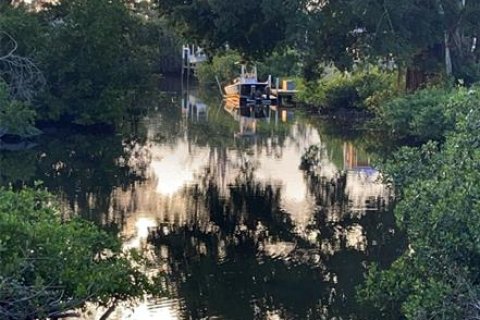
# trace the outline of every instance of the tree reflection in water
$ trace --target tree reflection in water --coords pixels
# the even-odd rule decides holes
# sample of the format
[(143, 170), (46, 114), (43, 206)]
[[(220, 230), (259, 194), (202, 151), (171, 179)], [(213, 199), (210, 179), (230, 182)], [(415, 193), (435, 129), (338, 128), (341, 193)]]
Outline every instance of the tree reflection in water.
[[(149, 235), (161, 269), (166, 271), (166, 280), (173, 297), (168, 301), (179, 305), (163, 311), (182, 312), (175, 319), (201, 319), (205, 317), (223, 319), (377, 319), (375, 312), (355, 302), (355, 285), (362, 283), (366, 264), (373, 261), (386, 265), (396, 257), (403, 244), (403, 238), (396, 232), (387, 192), (374, 182), (374, 171), (369, 171), (363, 155), (343, 139), (321, 134), (320, 128), (294, 119), (291, 111), (278, 110), (254, 124), (255, 133), (246, 137), (239, 135), (240, 123), (214, 102), (202, 106), (202, 117), (197, 100), (196, 110), (169, 104), (161, 105), (126, 137), (119, 135), (71, 134), (45, 135), (37, 147), (17, 153), (0, 152), (0, 184), (32, 184), (36, 180), (42, 180), (45, 186), (60, 197), (67, 209), (104, 225), (117, 226), (126, 248), (146, 246), (145, 239)], [(303, 172), (298, 169), (302, 152), (312, 144), (320, 144), (322, 152), (317, 171)], [(141, 310), (161, 309), (155, 300), (148, 300)]]
[[(345, 196), (346, 178), (344, 173), (335, 180), (326, 182), (315, 177), (307, 178), (307, 182), (318, 203), (318, 207), (305, 229), (300, 232), (290, 214), (281, 206), (282, 192), (281, 187), (255, 180), (255, 168), (245, 162), (235, 179), (223, 191), (211, 168), (207, 169), (195, 185), (184, 190), (187, 210), (193, 218), (184, 224), (177, 224), (173, 221), (164, 221), (150, 235), (150, 240), (167, 262), (171, 283), (183, 299), (183, 319), (215, 318), (224, 319), (269, 319), (275, 315), (282, 319), (316, 319), (336, 317), (344, 319), (372, 318), (372, 311), (365, 307), (360, 308), (355, 302), (355, 286), (362, 282), (366, 263), (373, 260), (388, 263), (395, 257), (395, 253), (384, 250), (402, 238), (395, 234), (393, 217), (387, 218), (383, 207), (373, 214), (359, 214), (349, 211), (349, 199)], [(347, 213), (340, 217), (333, 218), (337, 211)]]
[[(143, 138), (136, 136), (132, 138), (125, 138), (120, 135), (80, 133), (70, 132), (61, 132), (40, 137), (38, 146), (27, 150), (11, 152), (7, 151), (0, 152), (0, 185), (11, 185), (18, 187), (25, 185), (33, 186), (36, 181), (40, 181), (51, 192), (59, 196), (63, 212), (78, 215), (101, 224), (106, 225), (113, 220), (111, 208), (112, 204), (112, 193), (116, 188), (127, 189), (134, 185), (135, 181), (142, 180), (149, 161)], [(121, 221), (121, 217), (116, 216), (114, 220)]]

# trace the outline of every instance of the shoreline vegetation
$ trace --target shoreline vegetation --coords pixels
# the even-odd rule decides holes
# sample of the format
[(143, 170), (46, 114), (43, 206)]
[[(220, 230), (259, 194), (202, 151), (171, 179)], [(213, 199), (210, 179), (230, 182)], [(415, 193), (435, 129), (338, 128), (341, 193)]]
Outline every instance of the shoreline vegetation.
[(76, 125), (119, 128), (130, 115), (141, 114), (145, 108), (149, 97), (156, 93), (157, 78), (163, 73), (167, 74), (181, 67), (180, 40), (154, 10), (142, 3), (132, 6), (120, 0), (108, 1), (65, 0), (56, 4), (42, 3), (40, 9), (35, 10), (24, 4), (12, 5), (7, 2), (0, 4), (0, 42), (2, 50), (0, 54), (0, 98), (2, 107), (0, 111), (0, 136), (6, 134), (29, 138), (39, 132), (33, 127), (37, 123), (70, 123)]
[(2, 319), (58, 319), (77, 315), (71, 310), (81, 310), (87, 302), (108, 308), (121, 301), (133, 300), (142, 297), (146, 294), (159, 294), (162, 290), (158, 279), (150, 278), (143, 272), (142, 267), (146, 263), (140, 253), (133, 250), (124, 252), (119, 238), (102, 230), (90, 222), (75, 218), (64, 221), (53, 196), (44, 190), (39, 185), (35, 188), (25, 188), (18, 191), (0, 188), (0, 247), (2, 263), (0, 269), (1, 280), (0, 285), (0, 315)]
[[(476, 31), (480, 26), (478, 1), (403, 1), (385, 0), (381, 6), (376, 2), (332, 1), (315, 7), (307, 1), (217, 1), (209, 2), (158, 0), (151, 3), (116, 0), (63, 0), (55, 4), (34, 1), (35, 9), (9, 0), (0, 3), (0, 139), (24, 139), (40, 133), (37, 124), (56, 123), (98, 130), (121, 130), (125, 120), (143, 114), (150, 94), (156, 94), (157, 77), (181, 68), (179, 49), (185, 41), (195, 42), (210, 54), (209, 62), (200, 66), (197, 75), (199, 82), (209, 85), (216, 75), (223, 81), (231, 80), (238, 72), (235, 62), (245, 59), (259, 61), (259, 74), (295, 78), (300, 92), (297, 99), (316, 115), (346, 119), (354, 117), (366, 127), (377, 131), (396, 144), (396, 151), (381, 161), (381, 167), (397, 194), (396, 221), (408, 236), (409, 247), (401, 257), (383, 271), (372, 265), (364, 284), (358, 291), (359, 300), (381, 309), (385, 317), (401, 316), (409, 320), (478, 318), (480, 295), (480, 209), (479, 142), (480, 67)], [(13, 190), (0, 188), (0, 299), (15, 299), (7, 308), (0, 304), (0, 316), (10, 319), (57, 318), (67, 311), (91, 301), (107, 305), (117, 299), (134, 298), (153, 291), (152, 285), (130, 261), (142, 261), (141, 254), (132, 253), (133, 257), (124, 257), (118, 240), (88, 222), (74, 220), (66, 222), (59, 218), (58, 210), (50, 204), (51, 195), (36, 189)], [(15, 303), (33, 295), (40, 298), (28, 300), (28, 308), (22, 309)], [(107, 249), (112, 253), (106, 257), (102, 255)], [(79, 238), (92, 245), (85, 247)], [(60, 302), (49, 310), (52, 301)], [(24, 241), (30, 245), (25, 247), (17, 241)]]

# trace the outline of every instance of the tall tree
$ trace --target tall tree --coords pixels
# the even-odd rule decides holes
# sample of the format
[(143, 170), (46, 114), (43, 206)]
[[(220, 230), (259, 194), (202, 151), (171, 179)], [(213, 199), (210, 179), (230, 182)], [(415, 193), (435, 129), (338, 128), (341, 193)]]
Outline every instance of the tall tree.
[(187, 40), (195, 42), (210, 51), (220, 50), (226, 46), (239, 51), (247, 58), (256, 58), (261, 57), (270, 52), (278, 45), (285, 42), (294, 34), (293, 30), (298, 26), (304, 5), (304, 1), (284, 0), (246, 0), (240, 1), (218, 0), (157, 0), (160, 13), (168, 19)]
[(342, 68), (349, 68), (357, 59), (366, 61), (392, 56), (401, 68), (405, 68), (407, 89), (414, 89), (427, 80), (429, 74), (446, 71), (447, 75), (450, 71), (462, 77), (464, 66), (473, 60), (477, 52), (474, 45), (480, 26), (480, 21), (477, 17), (480, 12), (480, 2), (468, 0), (367, 0), (344, 0), (335, 1), (311, 1), (309, 8), (310, 24), (309, 40), (311, 49), (310, 56), (315, 59), (333, 60)]

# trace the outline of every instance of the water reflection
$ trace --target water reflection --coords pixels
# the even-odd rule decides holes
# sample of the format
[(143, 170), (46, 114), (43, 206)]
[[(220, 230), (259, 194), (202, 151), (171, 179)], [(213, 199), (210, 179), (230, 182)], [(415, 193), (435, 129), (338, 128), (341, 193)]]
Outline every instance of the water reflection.
[[(355, 302), (355, 286), (363, 282), (363, 273), (368, 262), (375, 261), (383, 265), (392, 261), (401, 250), (402, 237), (396, 232), (393, 216), (389, 211), (390, 191), (377, 180), (379, 173), (371, 167), (368, 155), (351, 142), (321, 134), (318, 127), (296, 118), (292, 109), (268, 109), (262, 114), (246, 114), (226, 109), (217, 101), (190, 92), (180, 95), (174, 104), (162, 104), (141, 123), (145, 133), (140, 138), (76, 136), (49, 138), (37, 147), (26, 151), (26, 167), (19, 171), (9, 153), (0, 152), (0, 164), (8, 164), (9, 171), (0, 173), (3, 183), (40, 179), (54, 192), (62, 196), (66, 207), (103, 224), (118, 226), (126, 248), (138, 247), (147, 248), (156, 266), (153, 271), (165, 272), (165, 289), (170, 293), (168, 298), (146, 300), (132, 310), (120, 306), (112, 317), (116, 319), (307, 319), (373, 319), (377, 314)], [(319, 163), (316, 170), (307, 172), (299, 169), (301, 155), (312, 145), (319, 145)]]
[(208, 106), (201, 100), (197, 96), (193, 95), (186, 91), (182, 95), (182, 112), (186, 117), (192, 121), (204, 121), (208, 119)]
[(267, 107), (261, 106), (262, 107), (253, 106), (238, 108), (234, 105), (230, 105), (227, 103), (224, 107), (225, 110), (232, 115), (235, 120), (239, 123), (239, 130), (233, 134), (236, 137), (252, 137), (256, 136), (257, 132), (257, 123), (259, 119), (263, 119), (267, 117)]
[[(283, 110), (272, 110), (264, 116), (236, 113), (232, 110), (221, 110), (214, 104), (207, 120), (187, 122), (184, 133), (169, 141), (152, 147), (152, 159), (148, 179), (136, 185), (136, 193), (117, 197), (134, 197), (140, 206), (137, 213), (131, 213), (132, 225), (142, 213), (150, 213), (157, 225), (150, 228), (149, 242), (154, 244), (157, 262), (168, 274), (167, 284), (173, 294), (169, 310), (176, 310), (175, 319), (320, 319), (325, 318), (354, 319), (375, 318), (373, 311), (357, 305), (354, 298), (356, 285), (361, 284), (366, 264), (371, 261), (387, 264), (397, 255), (394, 248), (401, 247), (401, 238), (396, 232), (393, 217), (388, 211), (391, 191), (378, 181), (378, 172), (371, 167), (368, 156), (349, 142), (333, 140), (319, 134), (318, 128), (293, 120), (292, 111), (285, 111), (287, 123), (280, 121)], [(321, 168), (316, 172), (306, 173), (298, 169), (301, 154), (312, 144), (322, 145)], [(149, 135), (155, 136), (164, 129), (163, 121), (149, 122)], [(159, 181), (167, 181), (171, 189), (167, 192), (158, 189)]]
[(150, 165), (150, 160), (144, 156), (147, 151), (141, 138), (137, 137), (133, 139), (125, 138), (119, 135), (97, 134), (81, 134), (67, 130), (39, 137), (38, 146), (20, 151), (0, 151), (0, 185), (6, 185), (10, 184), (16, 187), (24, 185), (32, 185), (37, 181), (41, 181), (46, 188), (57, 195), (62, 199), (63, 212), (70, 214), (77, 214), (101, 224), (108, 224), (118, 212), (111, 211), (112, 201), (112, 194), (116, 188), (125, 189), (131, 188), (134, 182), (144, 179), (146, 167)]

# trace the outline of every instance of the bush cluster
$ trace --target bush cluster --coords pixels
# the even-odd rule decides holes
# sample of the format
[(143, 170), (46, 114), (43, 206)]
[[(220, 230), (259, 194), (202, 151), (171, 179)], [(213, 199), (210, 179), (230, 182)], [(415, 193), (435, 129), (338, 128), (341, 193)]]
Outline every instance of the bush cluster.
[(480, 93), (474, 89), (469, 91), (462, 89), (449, 95), (444, 119), (450, 128), (442, 133), (446, 138), (443, 144), (429, 142), (418, 148), (406, 147), (399, 150), (385, 168), (393, 180), (401, 198), (396, 207), (395, 214), (398, 222), (408, 235), (409, 249), (387, 270), (381, 271), (377, 268), (370, 268), (368, 279), (359, 296), (363, 299), (372, 302), (384, 311), (385, 315), (402, 313), (407, 319), (474, 319), (479, 317), (480, 311), (478, 304), (480, 297), (480, 287), (478, 281), (480, 273), (480, 188), (478, 182), (480, 178), (479, 168), (480, 148), (480, 113), (478, 109), (480, 102)]
[[(165, 25), (157, 18), (146, 18), (130, 9), (129, 4), (122, 0), (66, 0), (47, 4), (43, 11), (34, 11), (22, 6), (0, 5), (0, 41), (2, 45), (6, 41), (2, 34), (8, 34), (18, 45), (14, 54), (26, 58), (34, 64), (42, 74), (45, 84), (42, 88), (34, 88), (37, 94), (31, 102), (36, 111), (37, 120), (60, 121), (84, 125), (106, 124), (112, 127), (119, 127), (129, 111), (138, 109), (140, 105), (139, 100), (153, 84), (151, 75), (162, 70), (173, 71), (157, 60), (168, 61), (169, 66), (179, 66), (178, 42)], [(3, 79), (10, 84), (11, 78), (5, 64), (1, 63), (0, 69)], [(0, 46), (0, 57), (9, 49)]]
[(298, 96), (298, 100), (304, 103), (314, 106), (319, 107), (321, 111), (333, 111), (343, 109), (366, 110), (374, 112), (378, 109), (383, 102), (396, 94), (395, 81), (395, 74), (384, 72), (375, 69), (368, 71), (357, 71), (351, 74), (335, 71), (331, 74), (323, 77), (316, 82), (304, 83), (300, 84), (300, 91)]
[(61, 318), (65, 311), (83, 307), (87, 302), (97, 303), (106, 307), (117, 300), (128, 300), (141, 297), (147, 293), (159, 293), (157, 285), (142, 272), (143, 259), (137, 252), (123, 253), (120, 239), (103, 231), (91, 223), (78, 219), (64, 221), (51, 195), (44, 191), (33, 189), (25, 189), (18, 191), (0, 188), (0, 279), (0, 319), (34, 319)]
[(227, 83), (239, 75), (240, 69), (239, 61), (243, 60), (238, 52), (234, 51), (228, 51), (224, 53), (214, 56), (211, 61), (199, 65), (196, 72), (196, 75), (200, 84), (205, 85), (214, 85), (216, 82), (216, 76), (222, 84)]
[(6, 83), (0, 79), (0, 137), (7, 134), (10, 135), (15, 135), (21, 137), (29, 137), (38, 134), (39, 132), (34, 125), (36, 115), (36, 111), (28, 104), (17, 100), (11, 99), (8, 93), (8, 89)]
[(420, 90), (414, 93), (395, 98), (382, 104), (377, 111), (374, 123), (388, 131), (396, 140), (411, 140), (414, 144), (424, 143), (430, 140), (435, 140), (439, 141), (443, 140), (447, 132), (453, 130), (458, 116), (463, 115), (471, 109), (475, 109), (480, 101), (479, 96), (479, 88), (475, 86), (469, 89), (463, 88), (446, 89), (442, 88), (428, 88)]

